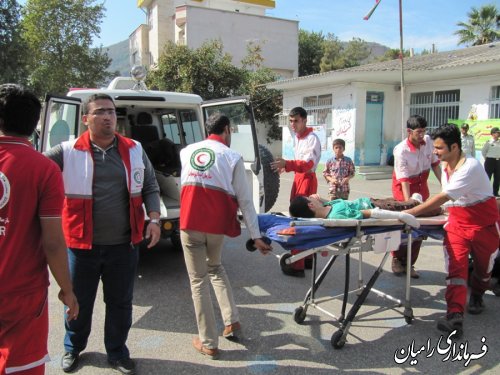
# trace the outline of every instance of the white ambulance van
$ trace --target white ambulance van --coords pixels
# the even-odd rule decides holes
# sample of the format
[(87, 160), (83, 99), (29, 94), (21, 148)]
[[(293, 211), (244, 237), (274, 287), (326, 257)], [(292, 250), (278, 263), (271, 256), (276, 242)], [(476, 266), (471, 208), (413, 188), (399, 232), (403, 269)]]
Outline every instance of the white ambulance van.
[(87, 129), (82, 122), (82, 102), (91, 95), (97, 93), (105, 93), (112, 97), (116, 105), (117, 117), (117, 132), (140, 142), (154, 166), (161, 193), (161, 219), (162, 237), (170, 238), (174, 247), (180, 247), (179, 232), (180, 188), (180, 164), (179, 153), (182, 148), (189, 144), (200, 141), (206, 137), (204, 122), (213, 112), (222, 112), (230, 118), (233, 130), (231, 147), (242, 154), (247, 174), (247, 181), (253, 196), (254, 205), (258, 214), (269, 211), (277, 199), (279, 188), (279, 176), (271, 170), (269, 164), (274, 158), (267, 148), (258, 144), (252, 107), (247, 97), (238, 97), (203, 102), (200, 96), (192, 94), (147, 90), (143, 82), (145, 76), (140, 69), (134, 68), (136, 79), (120, 77), (114, 79), (106, 89), (72, 89), (65, 97), (59, 96), (47, 95), (38, 142), (38, 149), (43, 152), (64, 141), (74, 139)]

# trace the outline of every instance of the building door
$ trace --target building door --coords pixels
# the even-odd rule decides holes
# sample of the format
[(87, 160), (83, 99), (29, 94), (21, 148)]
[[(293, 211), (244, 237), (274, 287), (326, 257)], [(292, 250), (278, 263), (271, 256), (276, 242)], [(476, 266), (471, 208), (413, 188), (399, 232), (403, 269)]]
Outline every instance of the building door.
[(364, 165), (380, 165), (381, 152), (383, 145), (382, 139), (383, 129), (383, 110), (384, 92), (367, 92), (366, 101), (365, 135), (364, 144)]

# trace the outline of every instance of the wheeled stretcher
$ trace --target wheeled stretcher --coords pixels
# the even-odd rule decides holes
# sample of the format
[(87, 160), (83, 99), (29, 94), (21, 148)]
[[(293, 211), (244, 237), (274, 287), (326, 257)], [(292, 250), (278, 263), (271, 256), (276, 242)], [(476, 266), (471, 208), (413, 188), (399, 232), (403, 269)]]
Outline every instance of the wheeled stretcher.
[[(418, 218), (420, 225), (419, 229), (412, 228), (395, 219), (366, 219), (362, 220), (348, 219), (297, 219), (271, 214), (259, 215), (259, 225), (262, 232), (270, 239), (278, 243), (286, 250), (301, 250), (301, 252), (293, 256), (289, 253), (285, 253), (279, 256), (280, 265), (285, 267), (312, 254), (313, 260), (311, 286), (305, 296), (303, 304), (294, 311), (294, 320), (300, 324), (305, 320), (308, 307), (313, 307), (340, 322), (340, 329), (332, 335), (331, 343), (334, 348), (339, 349), (344, 346), (349, 329), (360, 308), (371, 291), (402, 306), (402, 301), (373, 288), (391, 251), (396, 249), (400, 242), (407, 242), (407, 259), (411, 259), (411, 245), (414, 238), (431, 237), (438, 240), (443, 238), (443, 226), (446, 222), (446, 216), (439, 216), (427, 218)], [(315, 294), (339, 255), (346, 255), (345, 268), (346, 266), (344, 290), (340, 317), (336, 316), (319, 306), (319, 301), (315, 301)], [(362, 253), (372, 251), (384, 253), (381, 262), (366, 284), (363, 283), (362, 272)], [(404, 310), (405, 321), (410, 325), (413, 319), (413, 312), (410, 299), (411, 286), (410, 271), (410, 261), (407, 265)], [(349, 282), (350, 276), (350, 255), (357, 253), (359, 257), (358, 268), (358, 289), (350, 290)], [(317, 254), (321, 252), (326, 252), (330, 256), (326, 264), (318, 274), (316, 269), (317, 261)], [(348, 295), (353, 292), (357, 292), (358, 296), (346, 315)]]

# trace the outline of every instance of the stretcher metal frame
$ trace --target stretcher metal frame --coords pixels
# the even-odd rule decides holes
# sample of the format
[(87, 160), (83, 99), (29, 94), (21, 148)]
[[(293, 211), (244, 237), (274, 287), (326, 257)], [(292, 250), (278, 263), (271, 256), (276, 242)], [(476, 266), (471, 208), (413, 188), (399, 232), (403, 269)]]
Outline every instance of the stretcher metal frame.
[[(369, 293), (373, 292), (379, 296), (395, 303), (398, 308), (403, 305), (402, 301), (374, 288), (375, 283), (380, 275), (392, 249), (386, 249), (378, 266), (365, 285), (363, 281), (362, 269), (363, 261), (362, 256), (363, 252), (374, 251), (374, 234), (400, 231), (406, 237), (407, 247), (407, 259), (411, 259), (411, 247), (414, 237), (423, 235), (442, 239), (442, 226), (446, 221), (446, 217), (440, 216), (433, 218), (424, 218), (418, 219), (422, 226), (420, 230), (416, 231), (409, 226), (403, 224), (397, 220), (390, 219), (338, 220), (324, 219), (294, 220), (290, 221), (289, 226), (296, 226), (355, 227), (355, 233), (348, 238), (337, 240), (329, 244), (302, 250), (299, 254), (292, 255), (288, 252), (279, 256), (280, 266), (289, 266), (293, 263), (312, 255), (313, 261), (311, 280), (311, 286), (306, 294), (302, 305), (296, 308), (294, 312), (294, 321), (300, 325), (305, 320), (308, 308), (313, 307), (340, 323), (340, 328), (331, 336), (331, 345), (336, 349), (340, 349), (345, 345), (348, 332), (359, 310), (364, 303)], [(321, 301), (315, 301), (315, 293), (318, 289), (336, 260), (341, 255), (345, 255), (345, 278), (343, 295), (334, 296), (329, 299), (342, 296), (342, 304), (340, 316), (338, 317), (320, 306)], [(405, 284), (404, 318), (407, 324), (411, 324), (414, 318), (411, 302), (411, 281), (410, 276), (411, 262), (407, 262)], [(350, 291), (350, 254), (358, 254), (358, 285), (356, 289)], [(331, 256), (321, 271), (317, 274), (317, 254), (321, 252), (329, 252)], [(266, 231), (267, 235), (282, 245), (287, 243), (286, 235), (282, 237), (284, 241), (279, 240), (280, 235), (271, 228)], [(349, 293), (356, 293), (357, 297), (346, 314)]]

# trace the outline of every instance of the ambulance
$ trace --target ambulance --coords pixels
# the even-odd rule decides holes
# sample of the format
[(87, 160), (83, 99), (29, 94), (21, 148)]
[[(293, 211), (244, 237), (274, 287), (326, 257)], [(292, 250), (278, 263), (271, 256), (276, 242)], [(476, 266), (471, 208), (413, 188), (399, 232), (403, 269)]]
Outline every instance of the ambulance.
[(82, 104), (91, 94), (104, 93), (112, 97), (116, 105), (117, 119), (117, 132), (140, 142), (153, 165), (161, 193), (161, 220), (162, 238), (170, 238), (173, 247), (180, 248), (179, 227), (180, 197), (180, 162), (179, 153), (186, 145), (200, 141), (207, 136), (204, 123), (213, 112), (221, 112), (230, 118), (233, 132), (230, 148), (237, 150), (243, 157), (248, 185), (251, 191), (255, 208), (258, 214), (269, 211), (276, 201), (279, 190), (279, 175), (272, 171), (269, 164), (273, 159), (271, 152), (263, 145), (258, 144), (254, 117), (251, 103), (247, 97), (235, 97), (204, 102), (200, 96), (194, 94), (148, 90), (144, 83), (146, 75), (144, 67), (134, 67), (131, 72), (131, 77), (117, 77), (104, 89), (71, 89), (66, 96), (47, 95), (37, 141), (37, 149), (43, 152), (64, 141), (73, 140), (85, 131), (86, 127), (82, 122)]

